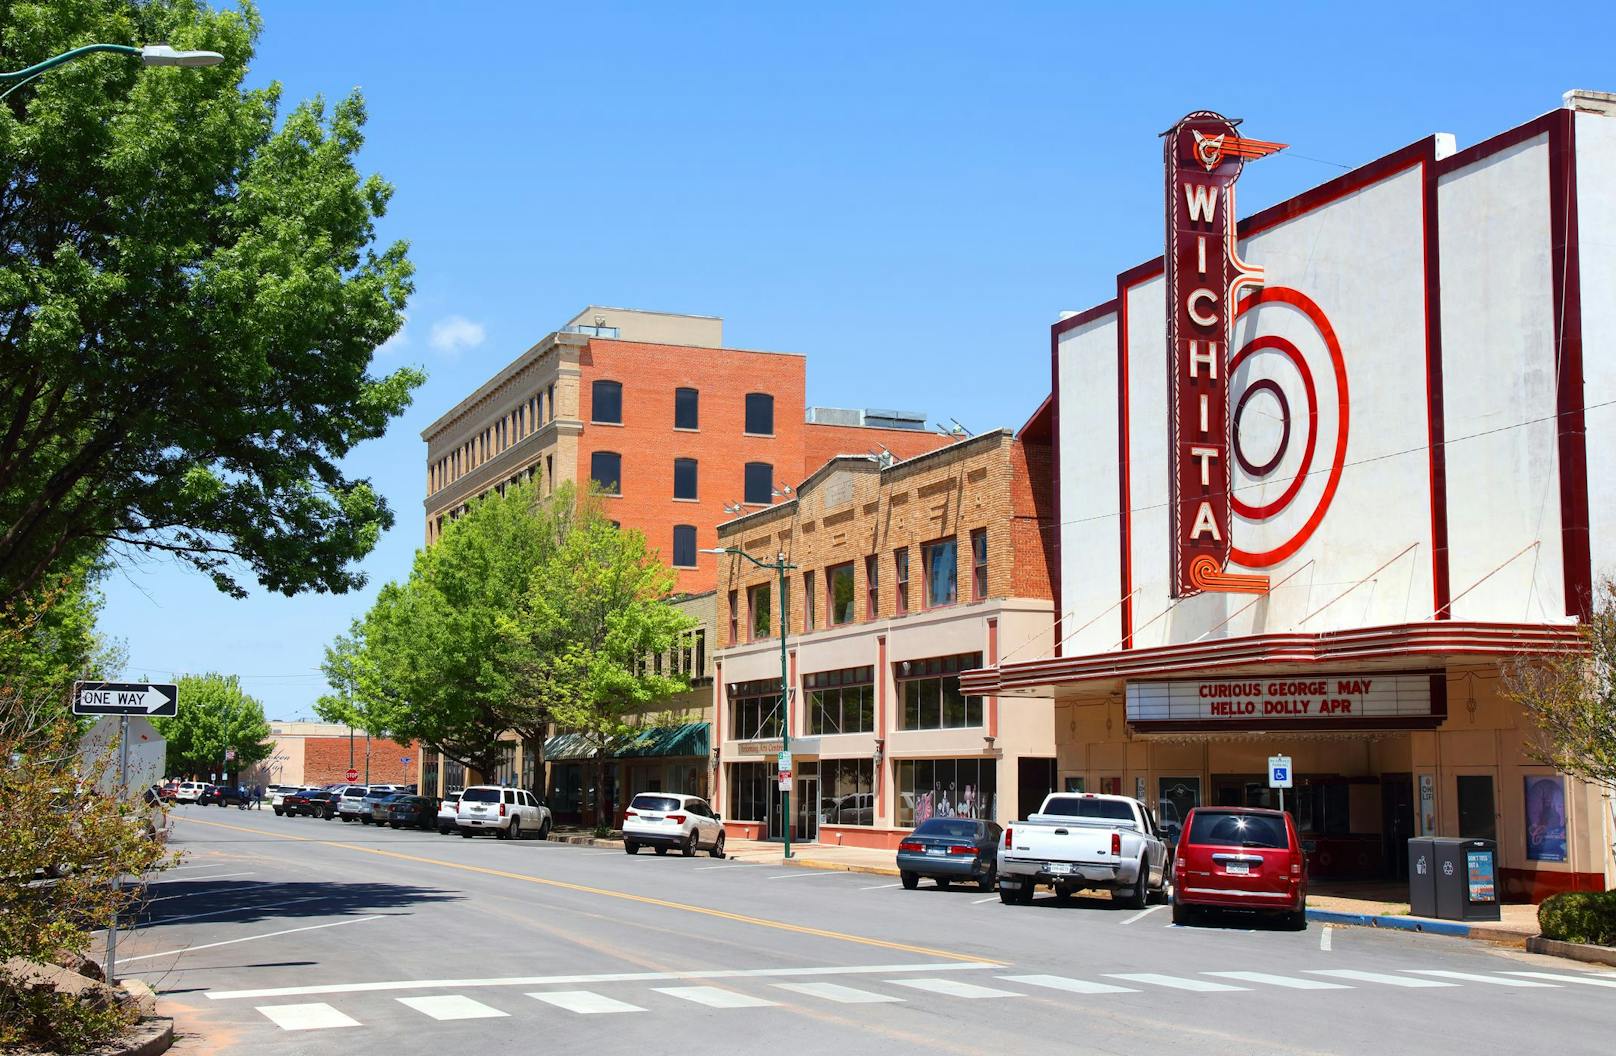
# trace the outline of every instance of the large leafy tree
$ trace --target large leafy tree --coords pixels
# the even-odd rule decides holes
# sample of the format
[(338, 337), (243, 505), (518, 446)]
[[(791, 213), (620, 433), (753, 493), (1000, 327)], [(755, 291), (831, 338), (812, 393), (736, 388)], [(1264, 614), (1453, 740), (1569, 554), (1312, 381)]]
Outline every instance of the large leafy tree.
[[(211, 773), (238, 773), (267, 758), (271, 751), (270, 730), (260, 701), (244, 692), (236, 675), (211, 674), (182, 676), (178, 682), (179, 705), (175, 717), (152, 720), (167, 742), (167, 768), (170, 775), (194, 777)], [(226, 752), (234, 750), (234, 760), (226, 762)]]
[(328, 107), (319, 98), (282, 111), (280, 86), (242, 86), (261, 23), (253, 6), (217, 12), (198, 0), (0, 0), (0, 67), (15, 69), (84, 43), (162, 43), (223, 53), (224, 64), (210, 69), (146, 68), (124, 56), (101, 54), (73, 61), (14, 91), (0, 105), (0, 603), (14, 605), (54, 576), (105, 550), (169, 553), (207, 573), (221, 590), (239, 595), (247, 578), (280, 593), (348, 590), (364, 581), (355, 567), (393, 518), (367, 481), (349, 478), (339, 464), (358, 442), (380, 436), (422, 379), (417, 370), (371, 373), (372, 351), (398, 329), (412, 274), (402, 242), (378, 248), (375, 227), (392, 194), (389, 184), (355, 170), (366, 110), (357, 92)]

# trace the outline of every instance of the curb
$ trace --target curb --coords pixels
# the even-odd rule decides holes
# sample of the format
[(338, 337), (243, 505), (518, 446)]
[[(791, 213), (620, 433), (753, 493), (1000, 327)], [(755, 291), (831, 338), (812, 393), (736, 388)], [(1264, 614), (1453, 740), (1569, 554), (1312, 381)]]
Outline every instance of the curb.
[[(1482, 938), (1489, 937), (1487, 932), (1479, 932), (1468, 924), (1399, 916), (1352, 913), (1309, 908), (1306, 912), (1307, 919), (1311, 921), (1433, 934), (1459, 938)], [(1525, 938), (1522, 936), (1507, 936), (1511, 938)]]
[(1616, 966), (1616, 948), (1548, 939), (1541, 936), (1533, 936), (1526, 939), (1526, 948), (1529, 952), (1565, 958), (1582, 962)]
[(579, 846), (606, 847), (621, 849), (623, 845), (622, 839), (603, 839), (590, 836), (559, 836), (552, 833), (547, 839), (547, 842)]
[(129, 1037), (113, 1044), (94, 1050), (96, 1056), (157, 1056), (168, 1051), (175, 1041), (172, 1018), (158, 1016), (142, 1018), (132, 1029)]
[(886, 876), (899, 876), (899, 870), (894, 867), (884, 866), (872, 866), (807, 859), (793, 857), (789, 859), (779, 859), (782, 865), (812, 869)]

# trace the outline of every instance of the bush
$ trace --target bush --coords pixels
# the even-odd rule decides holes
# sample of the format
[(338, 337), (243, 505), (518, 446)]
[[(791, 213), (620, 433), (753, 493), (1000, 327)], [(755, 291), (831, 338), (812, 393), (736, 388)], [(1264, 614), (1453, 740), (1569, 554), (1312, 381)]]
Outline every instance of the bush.
[(84, 1052), (116, 1037), (132, 1026), (139, 1017), (139, 1009), (114, 999), (103, 988), (76, 994), (57, 991), (45, 986), (22, 985), (10, 978), (0, 976), (0, 1052), (27, 1045), (42, 1047), (46, 1051), (66, 1053)]
[(1543, 937), (1556, 940), (1610, 946), (1616, 946), (1616, 890), (1598, 893), (1582, 892), (1562, 893), (1548, 898), (1539, 906), (1538, 918)]

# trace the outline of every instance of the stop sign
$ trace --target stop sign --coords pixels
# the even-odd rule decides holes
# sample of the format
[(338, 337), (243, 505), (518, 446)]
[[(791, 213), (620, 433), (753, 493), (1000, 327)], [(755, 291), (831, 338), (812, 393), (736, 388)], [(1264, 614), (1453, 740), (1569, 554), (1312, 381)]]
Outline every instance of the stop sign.
[(346, 773), (346, 780), (350, 782), (356, 782), (359, 776), (359, 772), (355, 769), (349, 769)]

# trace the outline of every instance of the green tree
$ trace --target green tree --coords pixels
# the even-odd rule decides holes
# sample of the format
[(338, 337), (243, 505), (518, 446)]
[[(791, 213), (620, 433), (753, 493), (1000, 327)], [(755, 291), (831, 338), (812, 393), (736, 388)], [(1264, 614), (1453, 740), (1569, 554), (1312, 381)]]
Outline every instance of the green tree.
[(147, 69), (123, 56), (95, 55), (63, 66), (13, 92), (0, 106), (0, 602), (11, 606), (56, 575), (102, 553), (167, 552), (207, 573), (221, 590), (240, 596), (247, 576), (273, 592), (346, 591), (364, 582), (355, 566), (392, 522), (392, 513), (366, 480), (349, 478), (340, 461), (404, 410), (423, 376), (413, 368), (373, 375), (372, 352), (399, 328), (413, 273), (403, 243), (377, 247), (375, 225), (393, 194), (389, 184), (354, 167), (367, 115), (357, 92), (328, 108), (318, 97), (282, 112), (280, 86), (243, 87), (262, 21), (252, 4), (218, 12), (199, 0), (55, 0), (0, 4), (0, 67), (12, 70), (88, 42), (157, 43), (221, 52), (226, 61), (213, 69)]
[[(175, 717), (154, 719), (154, 725), (167, 740), (167, 769), (172, 776), (195, 776), (213, 773), (239, 773), (270, 755), (270, 729), (259, 701), (242, 690), (237, 676), (211, 673), (203, 675), (185, 675), (178, 680), (179, 705)], [(226, 751), (234, 750), (235, 758), (227, 763)]]
[(86, 558), (35, 589), (8, 614), (10, 633), (0, 634), (0, 668), (6, 688), (20, 699), (34, 701), (55, 700), (65, 713), (70, 683), (79, 678), (106, 678), (124, 668), (122, 645), (110, 642), (96, 630), (96, 622), (104, 601), (98, 585), (102, 567)]

